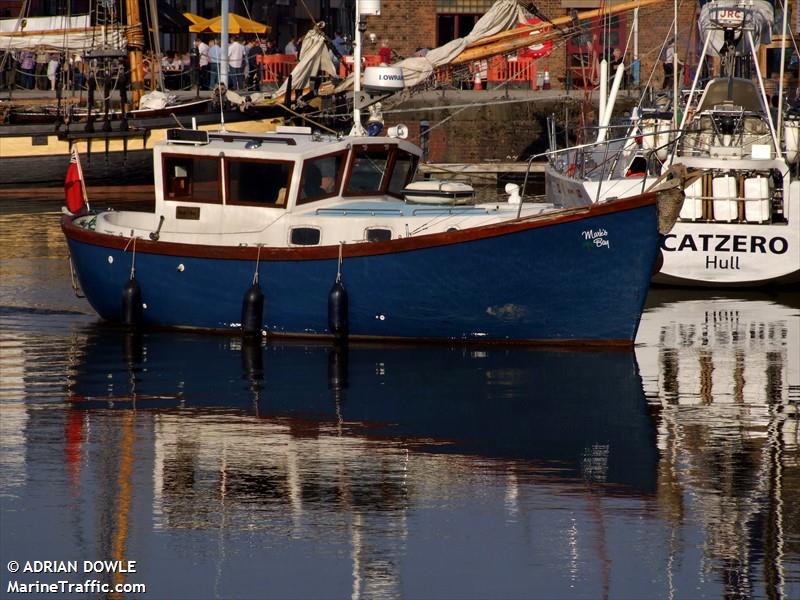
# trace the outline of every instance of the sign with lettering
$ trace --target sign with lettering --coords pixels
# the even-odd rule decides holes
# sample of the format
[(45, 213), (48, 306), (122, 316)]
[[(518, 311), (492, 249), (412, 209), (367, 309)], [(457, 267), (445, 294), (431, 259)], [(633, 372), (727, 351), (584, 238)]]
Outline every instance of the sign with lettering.
[(746, 13), (744, 10), (736, 8), (724, 7), (726, 8), (719, 8), (713, 13), (712, 20), (718, 24), (718, 25), (725, 26), (739, 25), (744, 24)]
[(751, 260), (758, 260), (757, 256), (766, 255), (782, 255), (787, 253), (789, 249), (789, 243), (786, 237), (742, 234), (711, 234), (703, 233), (697, 234), (688, 233), (684, 234), (668, 234), (662, 239), (661, 250), (671, 253), (705, 253), (704, 262), (696, 267), (714, 271), (725, 270), (733, 270), (737, 271), (743, 268), (742, 260), (749, 256)]
[(602, 228), (597, 230), (593, 229), (585, 230), (581, 233), (584, 240), (584, 245), (587, 249), (596, 248), (603, 248), (607, 249), (610, 248), (610, 242), (607, 230)]

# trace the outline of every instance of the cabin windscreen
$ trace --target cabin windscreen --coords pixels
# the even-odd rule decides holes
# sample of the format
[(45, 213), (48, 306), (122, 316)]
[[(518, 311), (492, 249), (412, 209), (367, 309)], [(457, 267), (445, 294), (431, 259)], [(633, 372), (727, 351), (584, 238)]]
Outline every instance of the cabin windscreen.
[(390, 156), (390, 149), (383, 147), (360, 147), (355, 149), (350, 174), (345, 192), (349, 195), (383, 194), (384, 181)]
[(230, 158), (226, 158), (226, 181), (228, 189), (227, 204), (237, 204), (285, 208), (287, 195), (292, 169), (293, 162), (265, 161), (260, 161)]
[(166, 155), (163, 159), (164, 188), (164, 197), (168, 200), (179, 200), (183, 202), (216, 203), (221, 203), (219, 184), (219, 160), (215, 157), (204, 157), (181, 155)]
[(398, 150), (389, 182), (388, 188), (388, 192), (393, 195), (402, 196), (403, 194), (402, 190), (410, 183), (416, 171), (417, 162), (417, 158), (408, 152)]
[(297, 204), (303, 204), (334, 196), (338, 193), (341, 187), (342, 174), (347, 152), (343, 151), (339, 153), (318, 157), (305, 161)]

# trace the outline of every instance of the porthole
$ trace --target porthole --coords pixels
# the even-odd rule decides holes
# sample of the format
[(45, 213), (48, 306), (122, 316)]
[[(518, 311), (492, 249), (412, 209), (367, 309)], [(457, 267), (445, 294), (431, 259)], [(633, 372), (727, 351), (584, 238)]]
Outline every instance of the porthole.
[(379, 242), (390, 241), (392, 238), (392, 233), (390, 229), (376, 228), (372, 228), (366, 230), (366, 237), (367, 241), (372, 242)]
[(292, 228), (290, 235), (290, 243), (293, 245), (318, 245), (321, 237), (321, 232), (319, 229), (308, 227), (299, 227), (295, 228)]

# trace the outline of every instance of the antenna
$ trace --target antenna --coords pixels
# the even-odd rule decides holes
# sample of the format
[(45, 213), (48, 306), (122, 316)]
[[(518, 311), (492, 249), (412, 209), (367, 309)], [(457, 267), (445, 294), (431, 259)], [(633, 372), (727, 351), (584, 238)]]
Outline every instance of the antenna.
[(349, 135), (362, 136), (366, 134), (361, 122), (361, 77), (362, 39), (363, 35), (366, 30), (366, 16), (380, 16), (380, 0), (355, 0), (356, 23), (354, 43), (354, 76), (353, 99), (353, 126)]

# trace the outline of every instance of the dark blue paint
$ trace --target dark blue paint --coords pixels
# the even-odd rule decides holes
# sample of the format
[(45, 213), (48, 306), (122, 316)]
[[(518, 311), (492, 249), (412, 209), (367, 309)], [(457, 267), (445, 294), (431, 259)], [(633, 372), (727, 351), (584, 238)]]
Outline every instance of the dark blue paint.
[[(513, 340), (553, 340), (634, 341), (659, 242), (656, 226), (656, 206), (650, 206), (469, 242), (397, 253), (344, 259), (343, 270), (349, 297), (350, 336), (457, 339)], [(144, 324), (206, 328), (226, 328), (239, 324), (242, 298), (254, 278), (255, 261), (183, 258), (137, 252), (136, 271), (145, 304)], [(266, 303), (265, 330), (288, 334), (329, 334), (327, 319), (328, 294), (337, 272), (336, 260), (262, 261), (259, 270)], [(70, 240), (70, 249), (82, 287), (93, 307), (105, 319), (116, 322), (121, 319), (120, 293), (130, 271), (132, 253), (106, 249)], [(584, 240), (583, 231), (606, 229), (611, 247), (597, 247)]]

